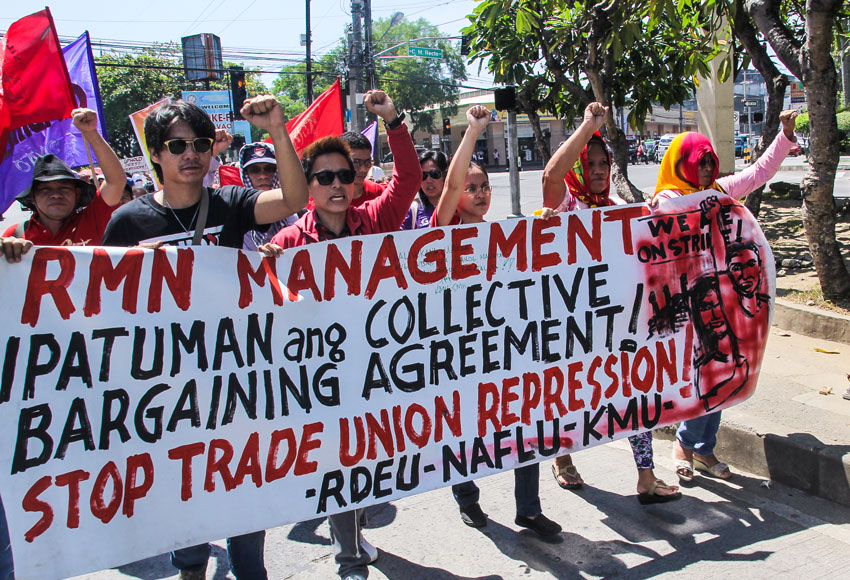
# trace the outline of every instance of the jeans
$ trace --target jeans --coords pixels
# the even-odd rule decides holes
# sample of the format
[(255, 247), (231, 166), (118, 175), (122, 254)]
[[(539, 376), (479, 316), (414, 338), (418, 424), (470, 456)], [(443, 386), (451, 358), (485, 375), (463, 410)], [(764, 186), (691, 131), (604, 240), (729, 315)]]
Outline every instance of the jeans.
[(696, 454), (702, 456), (713, 455), (717, 440), (716, 438), (720, 423), (721, 417), (721, 411), (717, 411), (694, 419), (683, 421), (677, 431), (676, 436), (683, 448), (690, 449)]
[(9, 532), (2, 501), (2, 497), (0, 497), (0, 580), (14, 580), (14, 572)]
[(342, 579), (350, 574), (359, 574), (365, 578), (369, 576), (368, 566), (371, 557), (362, 549), (362, 528), (365, 522), (365, 511), (361, 508), (333, 515), (328, 517), (335, 561), (337, 565), (337, 572)]
[[(532, 464), (514, 469), (515, 483), (515, 488), (514, 492), (516, 505), (516, 515), (532, 518), (542, 513), (541, 503), (539, 497), (539, 463)], [(452, 490), (455, 499), (460, 508), (469, 507), (479, 501), (480, 492), (473, 480), (453, 485)]]
[[(231, 570), (237, 580), (267, 580), (268, 576), (264, 564), (264, 545), (265, 531), (260, 531), (226, 539)], [(171, 555), (171, 562), (174, 567), (180, 570), (195, 571), (205, 570), (211, 551), (210, 544), (203, 544), (173, 551)]]

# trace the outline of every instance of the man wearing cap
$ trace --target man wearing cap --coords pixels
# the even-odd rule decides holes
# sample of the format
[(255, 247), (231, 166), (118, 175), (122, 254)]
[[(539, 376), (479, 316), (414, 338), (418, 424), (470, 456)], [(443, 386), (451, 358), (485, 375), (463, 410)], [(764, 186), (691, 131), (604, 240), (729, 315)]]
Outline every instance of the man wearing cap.
[(102, 235), (114, 209), (119, 205), (126, 181), (124, 170), (118, 158), (97, 130), (97, 115), (92, 109), (79, 108), (72, 112), (73, 123), (90, 144), (100, 163), (105, 180), (99, 193), (95, 186), (77, 177), (64, 161), (50, 153), (38, 158), (34, 165), (32, 184), (16, 198), (24, 208), (33, 212), (31, 219), (26, 222), (9, 226), (0, 237), (3, 252), (8, 262), (16, 262), (33, 245), (100, 245)]
[[(262, 191), (266, 191), (280, 187), (274, 147), (271, 143), (255, 142), (244, 145), (239, 151), (240, 169), (240, 176), (243, 184), (247, 187)], [(252, 230), (245, 235), (242, 249), (254, 251), (261, 245), (269, 242), (273, 235), (284, 227), (293, 223), (297, 220), (297, 213), (269, 225), (265, 231), (259, 230)]]

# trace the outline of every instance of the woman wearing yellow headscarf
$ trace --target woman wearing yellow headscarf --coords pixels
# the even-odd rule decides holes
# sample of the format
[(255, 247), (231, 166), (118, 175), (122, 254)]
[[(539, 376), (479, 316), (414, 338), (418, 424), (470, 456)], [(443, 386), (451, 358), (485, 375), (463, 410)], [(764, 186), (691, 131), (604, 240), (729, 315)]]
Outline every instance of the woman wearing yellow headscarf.
[(741, 199), (771, 179), (778, 170), (796, 140), (794, 133), (794, 120), (797, 114), (797, 110), (787, 110), (780, 114), (782, 129), (770, 146), (755, 163), (740, 173), (718, 178), (719, 170), (719, 161), (708, 138), (696, 132), (685, 132), (678, 135), (672, 142), (662, 160), (655, 191), (650, 205), (656, 205), (659, 199), (667, 199), (700, 191), (712, 189), (725, 193), (736, 199)]
[[(736, 199), (741, 199), (764, 184), (774, 176), (796, 140), (794, 133), (794, 120), (798, 111), (788, 110), (780, 114), (782, 130), (757, 162), (740, 173), (718, 178), (719, 162), (708, 138), (698, 133), (690, 132), (680, 133), (672, 142), (661, 163), (655, 193), (649, 205), (655, 206), (660, 199), (667, 199), (711, 189), (727, 194)], [(714, 454), (714, 449), (722, 412), (718, 411), (693, 419), (683, 421), (677, 431), (677, 441), (673, 453), (677, 474), (681, 482), (693, 482), (695, 469), (714, 477), (726, 479), (732, 476), (728, 464), (718, 460)]]

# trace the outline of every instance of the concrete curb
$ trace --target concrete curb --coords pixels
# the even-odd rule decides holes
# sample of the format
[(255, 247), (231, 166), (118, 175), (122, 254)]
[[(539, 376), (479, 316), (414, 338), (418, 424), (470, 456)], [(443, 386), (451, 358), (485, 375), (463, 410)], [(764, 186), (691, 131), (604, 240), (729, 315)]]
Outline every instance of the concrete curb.
[[(722, 460), (739, 469), (778, 482), (843, 505), (850, 506), (850, 445), (828, 445), (821, 442), (815, 437), (806, 433), (791, 433), (787, 435), (758, 432), (725, 416), (719, 430), (716, 453)], [(655, 436), (664, 440), (675, 441), (676, 426), (669, 426), (654, 431)]]
[(773, 324), (785, 330), (790, 330), (810, 337), (850, 344), (850, 317), (835, 313), (826, 312), (778, 298), (776, 298)]

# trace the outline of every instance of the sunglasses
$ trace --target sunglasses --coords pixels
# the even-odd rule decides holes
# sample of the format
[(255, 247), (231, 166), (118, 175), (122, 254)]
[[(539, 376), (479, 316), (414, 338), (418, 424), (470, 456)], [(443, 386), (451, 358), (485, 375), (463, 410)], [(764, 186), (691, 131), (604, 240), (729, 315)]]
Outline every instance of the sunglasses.
[(372, 167), (373, 163), (372, 159), (362, 159), (352, 158), (352, 162), (355, 167), (362, 167), (367, 168)]
[(311, 181), (314, 177), (320, 185), (326, 186), (332, 184), (337, 177), (341, 183), (346, 185), (353, 183), (355, 176), (355, 172), (349, 168), (336, 171), (324, 170), (314, 173), (308, 177), (308, 181)]
[(246, 173), (253, 175), (263, 173), (270, 174), (274, 174), (277, 170), (276, 166), (271, 164), (263, 163), (257, 163), (249, 166), (245, 169)]
[(426, 181), (429, 177), (435, 180), (440, 179), (443, 175), (443, 171), (436, 169), (430, 169), (432, 170), (422, 172), (422, 181)]
[(184, 153), (188, 145), (191, 144), (195, 152), (200, 153), (206, 153), (210, 150), (214, 141), (212, 138), (197, 138), (192, 140), (188, 139), (174, 139), (168, 140), (163, 143), (169, 152), (174, 155), (178, 155)]
[(715, 165), (714, 159), (710, 156), (709, 155), (705, 155), (700, 159), (699, 164), (700, 167), (708, 168), (709, 167), (714, 167)]

